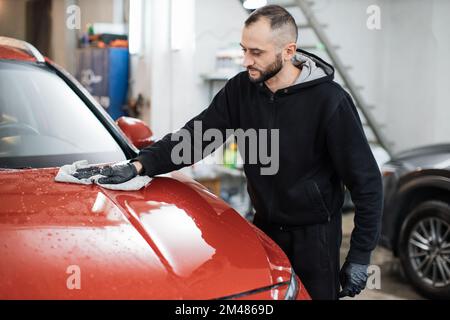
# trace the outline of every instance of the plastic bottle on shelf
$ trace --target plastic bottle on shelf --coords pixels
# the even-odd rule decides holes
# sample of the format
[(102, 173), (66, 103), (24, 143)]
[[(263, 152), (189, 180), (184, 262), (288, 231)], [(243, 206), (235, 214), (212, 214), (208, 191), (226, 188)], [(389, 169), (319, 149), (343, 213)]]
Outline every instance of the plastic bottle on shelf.
[(224, 154), (224, 166), (230, 168), (234, 169), (236, 168), (237, 160), (237, 144), (233, 142), (225, 149)]

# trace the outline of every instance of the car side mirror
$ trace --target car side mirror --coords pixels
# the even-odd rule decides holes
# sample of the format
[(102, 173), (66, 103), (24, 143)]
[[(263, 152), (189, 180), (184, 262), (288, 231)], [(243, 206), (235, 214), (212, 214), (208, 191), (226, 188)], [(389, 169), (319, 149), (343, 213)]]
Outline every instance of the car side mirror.
[(151, 130), (142, 120), (130, 117), (122, 116), (116, 120), (116, 123), (124, 133), (126, 136), (135, 147), (139, 149), (142, 149), (154, 143), (153, 134)]

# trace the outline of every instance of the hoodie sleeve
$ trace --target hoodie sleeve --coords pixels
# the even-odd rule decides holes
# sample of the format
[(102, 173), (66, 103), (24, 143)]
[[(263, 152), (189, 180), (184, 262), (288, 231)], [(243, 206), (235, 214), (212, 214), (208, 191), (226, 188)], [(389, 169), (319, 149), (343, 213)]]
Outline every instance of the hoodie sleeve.
[(334, 166), (344, 183), (350, 191), (352, 200), (355, 205), (354, 227), (351, 237), (350, 249), (346, 261), (362, 264), (369, 264), (371, 253), (376, 247), (380, 234), (383, 196), (381, 175), (367, 140), (355, 106), (350, 96), (346, 93), (331, 117), (327, 129), (327, 146)]
[[(207, 129), (218, 129), (224, 138), (222, 145), (226, 138), (226, 129), (233, 129), (237, 127), (238, 120), (236, 94), (233, 94), (233, 78), (227, 82), (227, 83), (216, 95), (210, 105), (201, 113), (187, 122), (182, 128), (175, 132), (167, 134), (160, 140), (140, 151), (137, 157), (130, 161), (140, 161), (143, 166), (143, 171), (139, 174), (144, 175), (152, 176), (169, 172), (191, 165), (200, 160), (208, 154), (202, 154), (206, 146), (212, 142), (216, 142), (211, 137), (211, 142), (201, 138)], [(176, 151), (177, 157), (185, 159), (189, 157), (189, 161), (173, 161), (172, 151)], [(181, 141), (184, 147), (188, 144), (187, 148), (178, 148)], [(193, 137), (201, 137), (199, 141)], [(197, 129), (201, 127), (201, 132)], [(188, 152), (187, 156), (184, 152)], [(175, 146), (178, 149), (174, 150)]]

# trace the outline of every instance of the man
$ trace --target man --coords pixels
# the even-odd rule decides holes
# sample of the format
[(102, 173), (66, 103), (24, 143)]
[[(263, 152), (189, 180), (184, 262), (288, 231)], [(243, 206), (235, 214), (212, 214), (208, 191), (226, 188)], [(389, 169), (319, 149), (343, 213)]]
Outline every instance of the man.
[[(228, 129), (279, 129), (279, 141), (272, 141), (268, 143), (279, 143), (279, 169), (275, 174), (263, 175), (260, 171), (262, 163), (249, 164), (244, 160), (244, 168), (248, 181), (248, 189), (255, 211), (254, 224), (267, 233), (284, 251), (313, 299), (332, 299), (359, 294), (366, 284), (371, 252), (375, 247), (379, 236), (382, 201), (382, 190), (380, 173), (372, 154), (355, 107), (349, 94), (333, 81), (334, 69), (318, 57), (297, 49), (297, 26), (292, 16), (282, 7), (271, 5), (255, 10), (246, 21), (242, 32), (241, 45), (244, 52), (244, 65), (247, 70), (232, 78), (215, 97), (209, 107), (182, 128), (193, 134), (195, 121), (201, 121), (204, 130), (214, 128), (224, 131)], [(95, 170), (107, 176), (100, 183), (120, 183), (132, 178), (138, 174), (151, 176), (168, 172), (182, 167), (187, 164), (175, 164), (171, 158), (171, 152), (177, 143), (171, 134), (140, 152), (138, 156), (129, 163)], [(345, 262), (340, 271), (339, 252), (342, 236), (341, 225), (344, 184), (349, 188), (355, 207), (355, 227), (352, 234), (350, 249)], [(77, 176), (92, 175), (92, 169), (78, 171)]]

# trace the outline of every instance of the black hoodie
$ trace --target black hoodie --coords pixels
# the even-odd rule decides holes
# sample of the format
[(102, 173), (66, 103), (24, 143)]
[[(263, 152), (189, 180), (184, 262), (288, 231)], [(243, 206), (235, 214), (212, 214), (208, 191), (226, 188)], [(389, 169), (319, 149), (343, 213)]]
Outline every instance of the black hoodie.
[[(349, 94), (339, 85), (333, 81), (334, 75), (334, 68), (315, 55), (302, 50), (296, 50), (310, 58), (325, 71), (326, 76), (284, 88), (272, 93), (264, 83), (252, 83), (247, 72), (242, 72), (230, 79), (222, 89), (214, 98), (210, 106), (183, 127), (193, 134), (195, 121), (202, 121), (202, 129), (216, 128), (225, 133), (225, 129), (279, 129), (279, 171), (274, 175), (262, 175), (260, 169), (265, 166), (260, 163), (243, 165), (248, 182), (248, 190), (257, 215), (264, 221), (277, 226), (292, 227), (313, 224), (328, 223), (331, 215), (340, 214), (344, 197), (344, 183), (350, 191), (355, 207), (355, 228), (352, 234), (348, 261), (363, 264), (369, 264), (371, 251), (375, 248), (379, 237), (382, 205), (382, 185), (380, 173), (371, 151), (355, 106)], [(137, 158), (144, 166), (144, 174), (152, 176), (175, 170), (187, 165), (175, 165), (171, 159), (171, 150), (179, 141), (171, 141), (172, 134), (169, 134), (151, 146), (141, 150)]]

